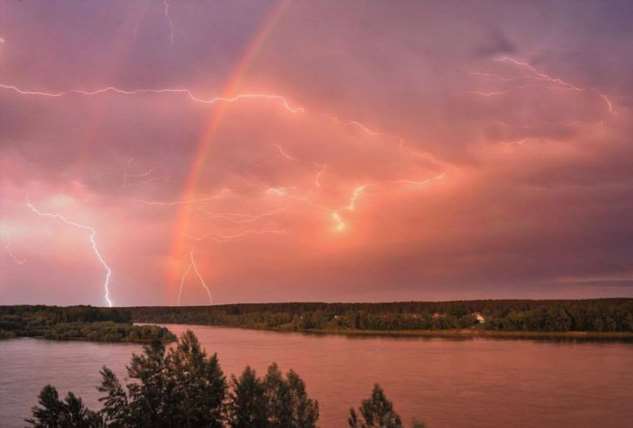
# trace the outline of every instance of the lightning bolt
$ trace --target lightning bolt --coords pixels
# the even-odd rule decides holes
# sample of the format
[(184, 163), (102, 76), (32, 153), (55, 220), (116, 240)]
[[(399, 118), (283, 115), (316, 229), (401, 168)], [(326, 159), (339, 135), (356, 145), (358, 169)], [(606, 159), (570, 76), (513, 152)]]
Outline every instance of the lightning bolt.
[(110, 298), (110, 291), (109, 287), (112, 273), (112, 271), (97, 247), (96, 238), (97, 233), (95, 229), (89, 226), (74, 222), (59, 214), (43, 212), (39, 210), (29, 202), (27, 202), (27, 206), (32, 212), (41, 217), (51, 218), (59, 221), (69, 226), (88, 232), (89, 239), (93, 251), (98, 261), (103, 267), (105, 271), (105, 277), (103, 286), (105, 294), (104, 295), (104, 299), (109, 307), (113, 306), (112, 300)]
[(276, 215), (287, 210), (284, 208), (279, 209), (273, 210), (257, 215), (252, 214), (227, 212), (222, 213), (212, 212), (208, 210), (204, 209), (200, 209), (200, 211), (206, 214), (208, 218), (211, 218), (225, 220), (231, 223), (236, 224), (244, 224), (253, 223), (267, 217), (271, 217)]
[(608, 111), (612, 114), (616, 114), (616, 112), (613, 104), (608, 96), (604, 94), (600, 93), (601, 98), (602, 98), (607, 106)]
[(381, 135), (381, 133), (372, 129), (360, 122), (353, 120), (352, 121), (348, 121), (348, 123), (360, 129), (364, 132), (371, 136), (376, 136)]
[(545, 73), (541, 72), (531, 65), (530, 63), (523, 61), (507, 56), (503, 56), (496, 59), (496, 61), (511, 64), (523, 68), (527, 70), (538, 79), (552, 84), (558, 86), (568, 89), (576, 91), (583, 91), (584, 89), (576, 86), (570, 83), (559, 78), (553, 77)]
[(184, 200), (164, 201), (159, 201), (139, 199), (135, 199), (133, 200), (144, 205), (153, 206), (171, 207), (185, 205), (190, 205), (214, 201), (223, 197), (232, 191), (228, 188), (224, 188), (215, 194), (207, 197), (188, 199)]
[(346, 224), (342, 219), (340, 215), (337, 211), (334, 211), (330, 214), (335, 223), (335, 230), (338, 232), (342, 232), (347, 228)]
[[(425, 186), (432, 183), (433, 182), (444, 179), (446, 175), (447, 174), (443, 172), (443, 173), (425, 180), (418, 181), (414, 180), (400, 179), (402, 180), (396, 180), (396, 182), (409, 185), (418, 186)], [(517, 144), (521, 144), (523, 143), (519, 143)]]
[(209, 105), (219, 103), (234, 103), (246, 100), (264, 100), (278, 103), (287, 111), (294, 114), (304, 112), (303, 107), (292, 107), (286, 97), (276, 94), (254, 93), (244, 93), (229, 97), (222, 97), (202, 98), (195, 95), (190, 89), (178, 88), (146, 89), (145, 88), (128, 90), (119, 88), (114, 86), (110, 86), (90, 91), (73, 89), (73, 90), (55, 92), (24, 90), (14, 85), (4, 84), (0, 84), (0, 89), (9, 90), (23, 96), (34, 96), (56, 98), (67, 96), (72, 94), (84, 96), (95, 96), (109, 93), (128, 96), (147, 94), (167, 94), (184, 95), (192, 101), (198, 103)]
[(179, 289), (177, 297), (177, 305), (181, 307), (181, 302), (184, 286), (185, 281), (188, 275), (192, 268), (192, 264), (189, 260), (187, 267), (183, 272), (180, 282)]
[(134, 161), (132, 157), (128, 162), (126, 170), (124, 171), (123, 180), (123, 187), (128, 187), (130, 178), (135, 179), (140, 179), (148, 177), (153, 173), (153, 169), (149, 169), (143, 172), (139, 173), (129, 173), (128, 170), (130, 166)]
[(195, 261), (193, 249), (190, 253), (190, 257), (191, 265), (202, 286), (206, 291), (209, 299), (210, 304), (213, 304), (213, 301), (210, 289), (209, 288), (204, 280), (197, 267), (197, 265)]
[[(342, 209), (353, 213), (356, 209), (356, 205), (359, 199), (365, 190), (368, 185), (361, 185), (354, 188), (352, 192), (348, 204)], [(342, 232), (347, 229), (347, 225), (344, 220), (339, 211), (340, 210), (332, 210), (330, 213), (330, 218), (335, 222), (334, 228), (336, 232)]]
[(278, 144), (274, 144), (274, 147), (276, 147), (278, 151), (281, 156), (288, 160), (295, 161), (296, 159), (285, 151), (282, 146)]
[(314, 182), (315, 187), (320, 188), (321, 186), (321, 176), (324, 174), (327, 167), (327, 165), (326, 164), (322, 164), (318, 170), (315, 175)]
[(285, 187), (270, 187), (264, 192), (268, 195), (276, 196), (279, 197), (283, 197), (288, 195), (288, 192), (289, 188)]
[[(495, 57), (495, 61), (515, 66), (525, 70), (532, 75), (534, 79), (565, 89), (579, 92), (591, 90), (588, 88), (579, 87), (567, 81), (541, 71), (528, 62), (524, 61), (508, 56)], [(607, 95), (593, 89), (594, 92), (602, 98), (610, 114), (615, 114), (615, 109), (613, 104)], [(488, 73), (473, 72), (469, 74), (508, 81), (516, 79), (506, 78)], [(480, 91), (470, 91), (470, 93), (487, 97), (505, 94), (505, 92), (499, 91), (486, 92)]]
[(364, 192), (367, 186), (366, 185), (362, 185), (357, 187), (353, 189), (348, 205), (344, 208), (350, 211), (355, 211), (357, 202), (361, 196)]
[(200, 236), (196, 236), (190, 235), (186, 236), (193, 241), (197, 241), (212, 240), (219, 243), (223, 243), (228, 242), (247, 237), (252, 235), (273, 234), (283, 234), (287, 232), (282, 229), (249, 229), (238, 232), (230, 234), (211, 233)]
[(194, 250), (192, 249), (189, 254), (189, 262), (186, 269), (181, 277), (177, 299), (178, 306), (181, 306), (181, 302), (184, 285), (186, 279), (191, 271), (193, 270), (199, 281), (201, 286), (205, 289), (210, 303), (212, 306), (213, 302), (212, 295), (210, 289), (199, 271), (194, 257)]

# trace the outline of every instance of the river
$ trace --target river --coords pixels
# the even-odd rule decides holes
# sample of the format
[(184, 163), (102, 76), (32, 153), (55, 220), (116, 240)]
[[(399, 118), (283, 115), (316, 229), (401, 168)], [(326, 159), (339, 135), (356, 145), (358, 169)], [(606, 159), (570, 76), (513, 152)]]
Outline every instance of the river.
[[(273, 360), (285, 371), (292, 368), (306, 381), (309, 394), (320, 402), (320, 427), (345, 427), (349, 408), (368, 396), (374, 382), (380, 383), (407, 425), (414, 416), (422, 420), (431, 428), (502, 427), (631, 427), (633, 419), (633, 345), (617, 343), (580, 343), (516, 340), (364, 337), (310, 335), (200, 326), (168, 325), (177, 335), (190, 327), (208, 351), (217, 352), (225, 374), (238, 373), (248, 364), (262, 374)], [(78, 342), (60, 342), (22, 338), (0, 341), (0, 427), (22, 427), (40, 389), (47, 383), (55, 385), (64, 393), (69, 389), (79, 394), (91, 407), (98, 408), (98, 370), (105, 364), (122, 376), (132, 353), (141, 350), (139, 345)]]

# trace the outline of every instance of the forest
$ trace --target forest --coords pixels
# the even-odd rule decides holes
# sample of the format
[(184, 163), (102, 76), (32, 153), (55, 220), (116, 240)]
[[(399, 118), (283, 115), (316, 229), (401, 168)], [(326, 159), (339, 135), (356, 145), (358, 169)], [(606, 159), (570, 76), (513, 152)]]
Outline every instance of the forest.
[(154, 340), (167, 342), (176, 339), (166, 328), (152, 325), (136, 325), (132, 323), (153, 324), (194, 324), (274, 330), (333, 333), (446, 334), (456, 333), (492, 335), (540, 333), (545, 334), (572, 333), (591, 333), (591, 337), (610, 336), (633, 339), (633, 299), (615, 299), (567, 300), (493, 300), (434, 302), (348, 303), (280, 303), (216, 305), (212, 306), (100, 308), (85, 306), (60, 307), (52, 306), (0, 306), (0, 339), (23, 336), (62, 340), (91, 340), (95, 341), (148, 343)]
[(131, 311), (123, 309), (108, 309), (85, 306), (60, 307), (54, 306), (24, 306), (0, 306), (0, 339), (4, 339), (16, 337), (34, 337), (55, 340), (84, 340), (102, 342), (115, 342), (148, 343), (155, 341), (168, 342), (175, 340), (175, 336), (166, 328), (152, 325), (146, 325), (140, 326), (132, 324)]
[(493, 300), (434, 302), (352, 303), (295, 303), (241, 304), (183, 307), (129, 307), (134, 322), (196, 324), (292, 331), (353, 332), (399, 332), (464, 330), (487, 332), (569, 332), (618, 333), (625, 335), (633, 333), (633, 299), (616, 299), (568, 300)]

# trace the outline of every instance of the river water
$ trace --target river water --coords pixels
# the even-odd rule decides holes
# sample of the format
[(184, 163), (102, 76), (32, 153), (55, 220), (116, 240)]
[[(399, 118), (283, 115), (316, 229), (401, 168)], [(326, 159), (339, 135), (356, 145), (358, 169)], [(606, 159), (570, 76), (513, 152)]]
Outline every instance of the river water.
[[(415, 416), (432, 428), (501, 427), (633, 427), (633, 345), (614, 343), (564, 343), (524, 340), (499, 340), (483, 339), (461, 340), (414, 338), (357, 337), (309, 335), (199, 326), (169, 325), (170, 330), (178, 334), (188, 328), (193, 330), (208, 351), (217, 352), (225, 374), (238, 373), (248, 364), (262, 374), (273, 360), (285, 371), (292, 368), (306, 381), (309, 394), (320, 402), (320, 427), (345, 427), (349, 408), (368, 396), (374, 382), (380, 383), (407, 425)], [(105, 364), (122, 376), (132, 353), (141, 351), (138, 345), (59, 342), (23, 338), (0, 341), (0, 427), (24, 427), (23, 419), (28, 416), (40, 389), (49, 382), (65, 393), (69, 389), (79, 394), (91, 407), (98, 408), (98, 370)]]

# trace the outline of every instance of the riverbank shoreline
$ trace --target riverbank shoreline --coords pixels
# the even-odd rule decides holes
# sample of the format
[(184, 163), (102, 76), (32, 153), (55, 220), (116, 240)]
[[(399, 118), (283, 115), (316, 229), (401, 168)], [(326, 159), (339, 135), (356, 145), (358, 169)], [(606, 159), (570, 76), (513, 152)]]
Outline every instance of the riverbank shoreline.
[(499, 339), (532, 340), (608, 342), (628, 342), (633, 343), (633, 333), (625, 332), (592, 332), (588, 331), (556, 332), (522, 331), (505, 331), (474, 329), (422, 330), (349, 330), (307, 329), (299, 330), (246, 326), (238, 326), (215, 324), (191, 323), (182, 322), (174, 323), (161, 323), (156, 323), (161, 326), (178, 325), (197, 326), (219, 328), (233, 328), (247, 330), (281, 333), (290, 333), (310, 335), (345, 336), (351, 337), (416, 338), (437, 338), (463, 340), (478, 339)]

